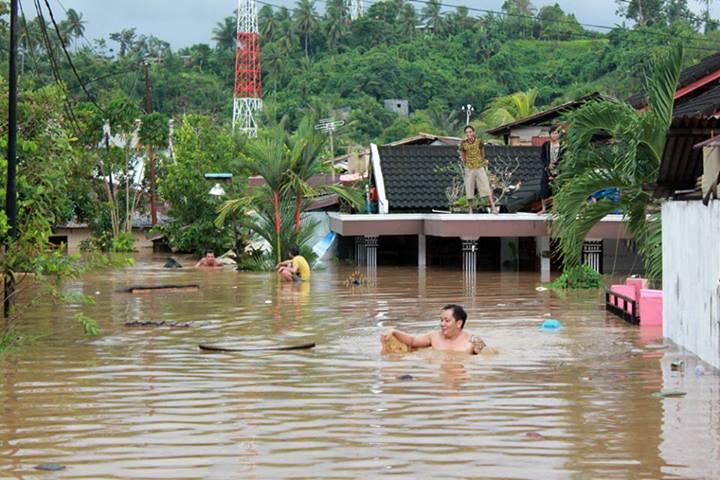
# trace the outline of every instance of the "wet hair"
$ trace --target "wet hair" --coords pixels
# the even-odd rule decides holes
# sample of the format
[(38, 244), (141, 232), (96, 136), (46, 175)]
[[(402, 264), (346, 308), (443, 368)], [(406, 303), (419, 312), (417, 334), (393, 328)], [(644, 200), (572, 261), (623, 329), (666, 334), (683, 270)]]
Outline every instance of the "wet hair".
[(297, 256), (300, 254), (300, 250), (298, 246), (296, 245), (294, 245), (290, 247), (289, 251), (292, 256)]
[(467, 314), (462, 306), (455, 304), (446, 304), (441, 310), (452, 310), (452, 316), (457, 322), (458, 320), (462, 322), (461, 329), (463, 329), (467, 319)]
[(469, 129), (474, 132), (475, 132), (475, 128), (471, 125), (466, 125), (463, 130), (464, 133), (467, 129)]
[(550, 127), (549, 132), (551, 134), (559, 130), (560, 128), (560, 126), (558, 125), (554, 125)]
[(206, 251), (206, 255), (211, 254), (215, 255), (214, 254), (214, 251), (210, 249)]

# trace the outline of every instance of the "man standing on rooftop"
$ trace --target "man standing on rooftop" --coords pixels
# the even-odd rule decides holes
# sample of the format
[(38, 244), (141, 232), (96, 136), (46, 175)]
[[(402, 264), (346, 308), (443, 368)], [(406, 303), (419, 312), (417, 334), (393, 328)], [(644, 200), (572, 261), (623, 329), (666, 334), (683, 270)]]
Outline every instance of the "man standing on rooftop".
[(491, 207), (492, 214), (497, 212), (489, 181), (487, 170), (487, 162), (484, 149), (484, 143), (475, 137), (475, 129), (471, 125), (467, 125), (464, 130), (466, 137), (460, 144), (459, 149), (464, 168), (464, 182), (467, 201), (468, 201), (469, 213), (473, 213), (473, 203), (476, 188), (479, 197), (488, 197)]

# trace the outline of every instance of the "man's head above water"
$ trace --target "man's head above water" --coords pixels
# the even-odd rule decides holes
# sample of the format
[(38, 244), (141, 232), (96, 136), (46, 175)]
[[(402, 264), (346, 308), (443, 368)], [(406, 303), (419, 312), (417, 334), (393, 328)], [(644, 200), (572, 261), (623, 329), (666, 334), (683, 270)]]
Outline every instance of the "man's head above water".
[(440, 329), (442, 334), (447, 337), (455, 337), (461, 332), (465, 325), (467, 318), (467, 314), (462, 306), (454, 304), (448, 304), (441, 309), (440, 324)]

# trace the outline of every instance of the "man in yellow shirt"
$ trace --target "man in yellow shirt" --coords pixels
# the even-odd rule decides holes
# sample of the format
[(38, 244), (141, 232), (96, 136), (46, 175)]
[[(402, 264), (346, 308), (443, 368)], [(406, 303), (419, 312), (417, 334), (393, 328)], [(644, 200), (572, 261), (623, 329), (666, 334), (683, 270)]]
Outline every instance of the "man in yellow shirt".
[(476, 188), (479, 197), (488, 197), (492, 213), (497, 213), (493, 195), (490, 185), (487, 170), (487, 161), (482, 140), (476, 138), (474, 126), (468, 125), (463, 129), (467, 138), (460, 143), (459, 150), (464, 168), (464, 179), (467, 202), (468, 200), (469, 213), (473, 213), (473, 203)]
[(290, 259), (279, 263), (276, 267), (276, 270), (283, 280), (290, 281), (307, 281), (310, 277), (310, 268), (308, 263), (304, 257), (300, 255), (299, 246), (293, 245), (289, 251)]

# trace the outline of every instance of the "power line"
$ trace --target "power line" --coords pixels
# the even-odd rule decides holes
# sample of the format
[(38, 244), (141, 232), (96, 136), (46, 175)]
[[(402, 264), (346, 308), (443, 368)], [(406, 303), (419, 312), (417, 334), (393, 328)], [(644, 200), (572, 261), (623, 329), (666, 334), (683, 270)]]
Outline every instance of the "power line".
[(102, 107), (97, 103), (94, 97), (90, 94), (82, 80), (66, 47), (65, 42), (59, 29), (58, 25), (55, 20), (53, 13), (48, 0), (44, 0), (57, 36), (60, 42), (61, 47), (77, 81), (78, 81), (84, 93), (95, 107), (104, 114), (106, 113)]
[[(535, 21), (540, 21), (544, 23), (568, 23), (585, 27), (602, 29), (610, 31), (615, 30), (619, 26), (614, 26), (591, 24), (558, 19), (554, 20), (539, 20), (537, 16), (517, 13), (512, 13), (466, 6), (466, 5), (449, 4), (438, 2), (433, 4), (443, 7), (452, 8), (465, 7), (468, 11), (472, 11), (501, 16), (508, 16), (522, 18)], [(642, 30), (646, 34), (667, 36), (669, 40), (677, 39), (695, 42), (701, 41), (696, 38), (672, 34), (672, 33), (659, 32), (648, 30)], [(688, 48), (718, 52), (718, 47), (689, 47)], [(407, 1), (426, 5), (432, 3), (427, 0), (407, 0)]]
[(64, 101), (63, 103), (65, 112), (76, 131), (79, 131), (79, 127), (69, 102), (69, 97), (67, 89), (63, 81), (59, 71), (59, 67), (54, 52), (46, 27), (46, 22), (42, 12), (42, 8), (38, 0), (34, 0), (35, 7), (38, 17), (38, 23), (40, 27), (41, 35), (47, 51), (50, 62), (51, 71), (56, 82), (64, 94)]
[[(433, 4), (441, 7), (458, 9), (457, 8), (461, 7), (473, 12), (477, 12), (502, 17), (514, 17), (521, 18), (535, 22), (561, 24), (578, 25), (585, 28), (604, 30), (608, 32), (618, 29), (625, 29), (625, 27), (617, 25), (613, 26), (580, 22), (576, 20), (554, 19), (540, 19), (535, 15), (507, 12), (468, 6), (460, 4), (452, 4), (439, 2)], [(705, 51), (716, 53), (720, 50), (715, 43), (701, 39), (692, 37), (677, 35), (671, 33), (648, 30), (641, 30), (643, 35), (651, 35), (664, 37), (666, 41), (679, 40), (684, 40), (696, 43), (699, 46), (683, 45), (687, 49)], [(563, 34), (572, 37), (587, 39), (599, 38), (590, 32), (563, 32)], [(257, 3), (277, 8), (286, 8), (288, 7), (261, 0), (256, 0)], [(426, 5), (432, 3), (427, 0), (406, 0), (404, 1)], [(381, 2), (374, 2), (367, 0), (359, 0), (368, 7)], [(328, 4), (327, 0), (315, 0), (319, 3)], [(478, 15), (472, 18), (482, 19)]]

